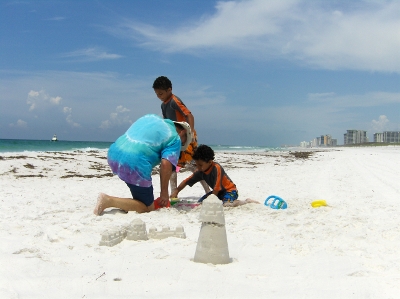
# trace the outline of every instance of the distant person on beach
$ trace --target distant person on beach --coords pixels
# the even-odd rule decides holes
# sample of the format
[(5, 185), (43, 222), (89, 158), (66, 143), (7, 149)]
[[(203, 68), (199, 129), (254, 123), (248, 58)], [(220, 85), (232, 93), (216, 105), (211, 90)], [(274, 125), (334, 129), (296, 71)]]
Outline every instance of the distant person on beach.
[(186, 149), (192, 139), (191, 132), (189, 124), (182, 122), (174, 122), (168, 119), (163, 119), (155, 114), (149, 114), (140, 118), (134, 122), (124, 135), (120, 136), (110, 147), (108, 151), (108, 163), (113, 173), (118, 175), (120, 179), (126, 183), (130, 190), (133, 198), (121, 198), (112, 196), (102, 193), (99, 194), (97, 203), (93, 213), (99, 215), (107, 208), (113, 207), (121, 209), (125, 211), (135, 211), (139, 213), (154, 211), (154, 198), (151, 174), (154, 167), (160, 164), (160, 175), (161, 189), (159, 203), (160, 207), (165, 207), (169, 202), (169, 197), (168, 186), (171, 173), (175, 171), (181, 151)]
[[(169, 119), (173, 121), (185, 121), (190, 125), (192, 133), (192, 140), (186, 150), (181, 152), (178, 164), (179, 167), (186, 168), (194, 172), (196, 168), (192, 160), (192, 156), (197, 146), (197, 135), (194, 126), (194, 117), (191, 112), (182, 101), (181, 99), (172, 93), (172, 83), (166, 76), (160, 76), (153, 82), (153, 88), (158, 98), (162, 101), (161, 108), (164, 119)], [(177, 173), (173, 172), (170, 181), (171, 191), (173, 192), (177, 187)], [(210, 191), (208, 186), (205, 181), (200, 181), (206, 193)]]
[(179, 192), (184, 189), (188, 184), (191, 188), (196, 183), (202, 180), (204, 180), (213, 190), (207, 193), (198, 200), (201, 202), (211, 194), (216, 195), (221, 200), (223, 205), (233, 207), (251, 202), (254, 203), (260, 203), (251, 199), (247, 199), (244, 201), (238, 200), (238, 191), (236, 186), (226, 173), (221, 165), (213, 160), (215, 157), (213, 149), (206, 145), (199, 145), (192, 156), (197, 168), (197, 171), (180, 183), (176, 190), (172, 192), (171, 197), (177, 197)]

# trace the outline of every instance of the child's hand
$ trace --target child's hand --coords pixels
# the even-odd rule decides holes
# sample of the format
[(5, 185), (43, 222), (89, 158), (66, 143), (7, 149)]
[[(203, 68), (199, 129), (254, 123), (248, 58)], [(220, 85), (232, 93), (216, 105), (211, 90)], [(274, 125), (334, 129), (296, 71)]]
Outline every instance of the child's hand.
[(174, 192), (171, 192), (170, 198), (177, 198), (178, 197), (178, 193), (180, 193), (176, 190), (172, 191)]

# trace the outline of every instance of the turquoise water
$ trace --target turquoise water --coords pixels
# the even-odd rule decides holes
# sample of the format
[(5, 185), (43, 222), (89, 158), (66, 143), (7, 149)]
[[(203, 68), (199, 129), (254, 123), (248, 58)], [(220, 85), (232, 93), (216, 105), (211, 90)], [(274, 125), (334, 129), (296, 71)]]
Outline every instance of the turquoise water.
[[(0, 152), (12, 152), (35, 151), (41, 152), (48, 151), (59, 151), (90, 150), (104, 150), (108, 149), (112, 142), (98, 142), (76, 141), (58, 141), (54, 142), (47, 140), (30, 140), (8, 139), (0, 139)], [(223, 152), (221, 151), (230, 152), (255, 152), (276, 151), (280, 151), (285, 149), (270, 147), (248, 146), (218, 145), (210, 145), (214, 151)]]
[(89, 150), (108, 149), (112, 142), (97, 142), (75, 141), (57, 141), (53, 142), (48, 140), (28, 140), (6, 139), (0, 139), (0, 152), (12, 152), (35, 151), (62, 151), (85, 150)]

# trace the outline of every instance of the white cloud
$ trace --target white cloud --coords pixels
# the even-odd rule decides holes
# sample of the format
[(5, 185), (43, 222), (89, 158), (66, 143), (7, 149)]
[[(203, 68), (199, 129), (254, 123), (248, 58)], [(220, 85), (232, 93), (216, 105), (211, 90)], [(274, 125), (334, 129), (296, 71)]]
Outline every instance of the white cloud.
[(68, 107), (63, 107), (63, 112), (68, 115), (67, 116), (66, 119), (67, 123), (73, 127), (81, 127), (81, 125), (80, 124), (73, 121), (71, 113), (72, 113), (72, 108)]
[(225, 54), (236, 53), (251, 59), (264, 60), (279, 58), (296, 61), (301, 64), (324, 69), (343, 69), (400, 72), (400, 17), (400, 1), (356, 1), (331, 3), (323, 1), (291, 0), (282, 1), (248, 0), (217, 2), (214, 14), (202, 17), (188, 25), (187, 20), (183, 25), (175, 21), (172, 26), (160, 28), (151, 25), (124, 21), (118, 28), (110, 29), (109, 32), (137, 40), (145, 47), (154, 50), (168, 52), (194, 52), (201, 55), (207, 50)]
[(121, 105), (120, 105), (116, 107), (116, 111), (110, 113), (110, 119), (102, 121), (100, 126), (98, 126), (102, 129), (107, 129), (116, 125), (129, 124), (133, 123), (128, 113), (131, 109), (126, 108)]
[(38, 91), (32, 90), (30, 90), (28, 94), (27, 103), (29, 106), (29, 111), (35, 110), (38, 106), (43, 106), (48, 104), (46, 103), (49, 103), (53, 105), (59, 105), (62, 100), (61, 96), (51, 97), (43, 90)]
[(62, 98), (58, 96), (56, 97), (52, 97), (50, 98), (50, 102), (57, 105), (61, 102)]
[(38, 97), (39, 96), (39, 92), (32, 90), (28, 93), (29, 98), (30, 97)]
[(91, 48), (82, 49), (67, 53), (62, 55), (63, 57), (72, 58), (76, 58), (85, 61), (90, 61), (109, 60), (118, 59), (122, 57), (124, 57), (123, 56), (116, 54), (111, 54), (99, 48), (95, 47), (91, 47)]
[(100, 126), (98, 127), (102, 129), (107, 129), (111, 127), (112, 125), (110, 120), (104, 120), (106, 121), (102, 121)]
[(122, 107), (124, 106), (119, 105), (116, 109), (117, 113), (122, 113), (131, 111), (127, 108)]
[(15, 125), (14, 123), (9, 124), (10, 128), (11, 127), (26, 128), (27, 126), (27, 122), (20, 119), (19, 118)]
[(385, 131), (388, 123), (389, 123), (389, 119), (384, 115), (380, 115), (378, 120), (372, 120), (372, 126), (374, 131), (377, 132), (381, 132)]
[(77, 123), (73, 121), (72, 117), (69, 113), (69, 115), (67, 115), (66, 119), (67, 123), (73, 127), (80, 127), (80, 124)]
[(68, 107), (64, 107), (63, 110), (64, 113), (66, 114), (70, 114), (72, 112), (72, 108)]

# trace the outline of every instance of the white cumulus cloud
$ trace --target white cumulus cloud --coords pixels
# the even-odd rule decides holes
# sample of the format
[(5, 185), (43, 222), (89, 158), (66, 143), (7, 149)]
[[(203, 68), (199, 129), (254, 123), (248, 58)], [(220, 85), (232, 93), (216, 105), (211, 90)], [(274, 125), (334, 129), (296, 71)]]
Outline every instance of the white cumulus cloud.
[(377, 132), (381, 132), (385, 131), (388, 123), (389, 123), (389, 119), (384, 115), (380, 115), (378, 120), (372, 120), (372, 126), (374, 131)]
[(29, 111), (35, 110), (37, 108), (41, 106), (44, 106), (48, 104), (54, 105), (58, 105), (62, 102), (62, 97), (58, 96), (54, 97), (49, 96), (44, 90), (36, 91), (31, 89), (28, 93), (27, 103), (29, 106)]
[(201, 16), (196, 19), (183, 22), (171, 22), (171, 25), (162, 27), (125, 20), (116, 28), (109, 29), (110, 33), (135, 40), (148, 49), (165, 52), (183, 52), (204, 55), (209, 51), (225, 55), (229, 53), (257, 60), (286, 59), (315, 68), (330, 69), (342, 69), (396, 72), (400, 73), (400, 5), (400, 1), (339, 1), (277, 0), (245, 0), (241, 1), (218, 1), (213, 14)]
[(8, 126), (12, 127), (25, 128), (27, 127), (27, 122), (20, 119), (19, 118), (15, 124), (13, 123), (12, 123)]
[(110, 118), (101, 122), (100, 127), (102, 129), (107, 129), (113, 126), (125, 124), (130, 124), (133, 122), (132, 121), (129, 114), (127, 113), (131, 110), (129, 109), (124, 107), (120, 105), (118, 107), (117, 105), (115, 112), (111, 112), (110, 114)]

